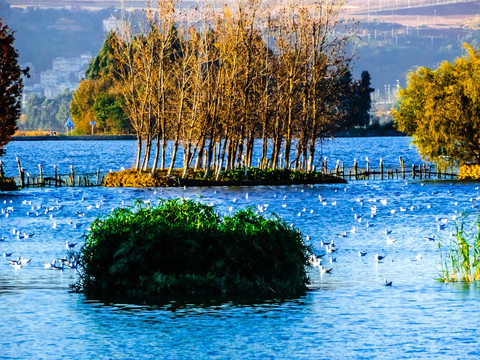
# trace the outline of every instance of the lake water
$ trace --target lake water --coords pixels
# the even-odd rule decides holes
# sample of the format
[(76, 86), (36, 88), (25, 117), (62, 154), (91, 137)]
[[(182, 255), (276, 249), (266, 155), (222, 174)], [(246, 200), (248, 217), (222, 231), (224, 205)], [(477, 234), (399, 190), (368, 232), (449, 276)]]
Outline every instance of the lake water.
[[(71, 165), (73, 164), (76, 174), (95, 173), (98, 169), (102, 172), (117, 171), (123, 168), (132, 168), (135, 162), (136, 141), (132, 140), (108, 141), (72, 141), (22, 141), (12, 142), (6, 146), (7, 154), (1, 159), (4, 163), (4, 169), (7, 176), (18, 176), (16, 157), (20, 160), (23, 168), (33, 175), (38, 175), (38, 164), (42, 164), (44, 174), (53, 174), (53, 165), (57, 166), (59, 174), (69, 174)], [(369, 158), (372, 166), (378, 168), (378, 164), (381, 158), (386, 167), (398, 167), (399, 161), (398, 157), (401, 156), (407, 166), (414, 164), (419, 164), (421, 160), (415, 148), (409, 145), (411, 139), (404, 137), (382, 137), (378, 138), (340, 138), (333, 140), (326, 140), (317, 146), (316, 164), (319, 168), (320, 161), (327, 157), (329, 169), (334, 168), (336, 161), (341, 161), (347, 167), (352, 167), (354, 159), (358, 160), (359, 167), (365, 167), (365, 157)], [(254, 166), (261, 155), (261, 147), (257, 146), (254, 151), (253, 160)], [(177, 166), (182, 166), (181, 162), (183, 154), (181, 148), (177, 156)], [(171, 145), (166, 152), (166, 160), (169, 165), (171, 150)], [(291, 156), (292, 160), (294, 156), (293, 150)], [(153, 163), (153, 152), (151, 161)]]
[[(438, 359), (477, 359), (480, 351), (480, 288), (438, 283), (439, 261), (438, 241), (447, 247), (455, 227), (454, 217), (464, 210), (472, 212), (466, 221), (469, 225), (476, 214), (480, 193), (477, 183), (458, 183), (450, 181), (385, 180), (381, 181), (355, 181), (340, 185), (141, 189), (86, 188), (32, 189), (0, 194), (0, 236), (6, 239), (0, 243), (0, 253), (13, 252), (12, 257), (32, 258), (31, 262), (17, 271), (0, 257), (0, 346), (2, 359), (57, 359), (62, 358), (95, 359), (203, 359), (260, 358), (283, 359), (389, 359), (393, 358)], [(225, 213), (249, 206), (276, 213), (311, 238), (309, 242), (320, 252), (322, 241), (334, 241), (338, 249), (333, 255), (337, 261), (330, 264), (328, 255), (323, 260), (334, 270), (329, 274), (320, 275), (318, 271), (311, 271), (312, 289), (303, 297), (284, 301), (187, 304), (172, 303), (162, 306), (143, 306), (128, 304), (105, 304), (68, 291), (77, 276), (73, 270), (56, 271), (44, 268), (43, 263), (66, 255), (65, 241), (81, 243), (90, 222), (100, 215), (138, 199), (155, 202), (160, 198), (181, 197), (198, 199), (215, 205), (218, 211)], [(39, 160), (68, 167), (71, 160), (78, 166), (115, 170), (132, 162), (134, 150), (127, 149), (126, 142), (14, 142), (7, 146), (7, 155), (3, 160), (7, 169), (14, 164), (15, 155), (21, 157), (24, 167), (35, 166)], [(379, 158), (396, 163), (399, 154), (407, 163), (420, 160), (405, 138), (382, 138), (377, 139), (337, 139), (325, 145), (323, 151), (330, 159)], [(392, 230), (393, 244), (386, 244), (385, 228)], [(18, 239), (13, 233), (13, 228), (32, 236)], [(446, 219), (447, 229), (438, 230), (439, 219)], [(377, 265), (374, 257), (377, 253), (387, 257)], [(392, 287), (383, 286), (384, 277), (393, 283)], [(359, 250), (368, 252), (363, 258), (358, 256)], [(372, 206), (378, 210), (372, 218)]]

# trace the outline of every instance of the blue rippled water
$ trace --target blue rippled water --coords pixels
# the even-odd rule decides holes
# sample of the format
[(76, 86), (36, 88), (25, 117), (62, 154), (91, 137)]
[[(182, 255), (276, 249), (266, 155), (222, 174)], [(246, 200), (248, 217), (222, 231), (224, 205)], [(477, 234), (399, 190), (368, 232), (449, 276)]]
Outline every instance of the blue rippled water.
[[(0, 243), (0, 253), (9, 252), (33, 260), (17, 271), (0, 257), (0, 346), (2, 359), (55, 359), (66, 358), (89, 359), (225, 359), (238, 358), (307, 359), (477, 359), (480, 346), (479, 290), (475, 285), (443, 284), (435, 280), (439, 274), (438, 242), (447, 247), (462, 209), (471, 212), (466, 223), (473, 221), (480, 197), (479, 184), (442, 181), (385, 180), (381, 181), (353, 181), (345, 185), (286, 186), (142, 189), (82, 188), (32, 189), (0, 194), (0, 236), (6, 239)], [(67, 291), (77, 276), (73, 270), (56, 271), (44, 268), (43, 263), (65, 255), (65, 241), (82, 243), (82, 236), (96, 217), (138, 199), (154, 202), (161, 198), (193, 197), (214, 205), (223, 213), (249, 206), (277, 214), (300, 229), (317, 250), (321, 250), (321, 241), (335, 241), (339, 251), (333, 254), (337, 261), (327, 265), (333, 268), (331, 274), (310, 273), (312, 288), (304, 297), (284, 301), (189, 304), (172, 303), (162, 306), (145, 306), (129, 304), (104, 304)], [(408, 147), (408, 140), (399, 138), (360, 146), (361, 139), (339, 139), (325, 145), (324, 150), (328, 157), (366, 157), (397, 160), (399, 154), (417, 161), (415, 150)], [(78, 145), (84, 155), (84, 166), (100, 166), (104, 169), (121, 167), (132, 155), (118, 142), (104, 142), (95, 147), (87, 142)], [(79, 160), (65, 150), (59, 155), (58, 142), (51, 142), (53, 147), (46, 151), (48, 143), (18, 143), (8, 144), (8, 157), (4, 162), (8, 165), (14, 156), (36, 151), (38, 157), (31, 162), (34, 166), (40, 156), (45, 162), (54, 162), (70, 156), (79, 164)], [(34, 236), (18, 239), (13, 233), (14, 228)], [(384, 228), (392, 230), (393, 244), (387, 244)], [(123, 147), (125, 156), (123, 160), (111, 152)], [(444, 230), (437, 229), (441, 217), (448, 224)], [(383, 286), (384, 277), (394, 282), (391, 288)], [(374, 258), (376, 253), (386, 256), (378, 265)], [(367, 255), (359, 258), (358, 251), (366, 251)], [(372, 217), (372, 207), (376, 207), (376, 216)], [(338, 237), (345, 232), (348, 237)]]

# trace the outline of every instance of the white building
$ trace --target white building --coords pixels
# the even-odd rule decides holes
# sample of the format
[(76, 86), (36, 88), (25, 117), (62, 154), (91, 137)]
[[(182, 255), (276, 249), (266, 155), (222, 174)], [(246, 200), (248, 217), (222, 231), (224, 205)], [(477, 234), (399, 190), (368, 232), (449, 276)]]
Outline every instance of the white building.
[(67, 58), (59, 57), (53, 60), (52, 69), (44, 71), (40, 73), (40, 84), (35, 84), (32, 86), (25, 86), (23, 90), (23, 105), (25, 105), (29, 97), (34, 94), (40, 97), (52, 98), (60, 94), (63, 90), (68, 89), (72, 91), (77, 89), (79, 83), (82, 79), (89, 64), (92, 59), (91, 54), (83, 54), (79, 57), (73, 58)]
[(103, 30), (105, 34), (109, 33), (112, 30), (119, 30), (120, 20), (116, 18), (113, 15), (108, 18), (103, 20)]

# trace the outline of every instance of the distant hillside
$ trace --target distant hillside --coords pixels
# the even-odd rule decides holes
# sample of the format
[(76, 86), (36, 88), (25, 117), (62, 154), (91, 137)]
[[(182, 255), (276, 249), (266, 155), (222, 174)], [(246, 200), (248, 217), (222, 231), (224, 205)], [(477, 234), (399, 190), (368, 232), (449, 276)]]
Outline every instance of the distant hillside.
[[(387, 84), (392, 90), (398, 82), (404, 87), (406, 74), (417, 66), (427, 66), (434, 67), (443, 60), (450, 61), (463, 54), (462, 42), (467, 42), (480, 49), (478, 20), (472, 14), (480, 11), (480, 1), (467, 3), (459, 2), (453, 5), (448, 5), (391, 11), (387, 14), (358, 15), (360, 39), (353, 41), (351, 45), (357, 47), (354, 77), (359, 78), (361, 71), (367, 70), (371, 73), (373, 87), (384, 93)], [(9, 3), (29, 2), (38, 6), (43, 3), (58, 4), (79, 4), (83, 1), (7, 0), (0, 0), (0, 16), (9, 27), (15, 31), (16, 44), (20, 57), (20, 64), (30, 63), (34, 66), (36, 74), (51, 67), (53, 59), (57, 57), (76, 57), (88, 52), (95, 56), (104, 42), (103, 20), (114, 14), (119, 18), (119, 10), (112, 7), (95, 11), (84, 10), (78, 7), (70, 9), (10, 8)], [(357, 2), (365, 8), (366, 0), (350, 0), (350, 4)], [(411, 19), (409, 26), (400, 24), (406, 19)], [(455, 19), (456, 25), (448, 25), (448, 19)], [(107, 4), (107, 2), (89, 0), (90, 2)], [(39, 82), (35, 76), (29, 82)], [(399, 5), (409, 0), (398, 0)], [(385, 6), (389, 1), (383, 0)], [(378, 3), (372, 0), (370, 4)], [(417, 0), (410, 0), (412, 4)]]

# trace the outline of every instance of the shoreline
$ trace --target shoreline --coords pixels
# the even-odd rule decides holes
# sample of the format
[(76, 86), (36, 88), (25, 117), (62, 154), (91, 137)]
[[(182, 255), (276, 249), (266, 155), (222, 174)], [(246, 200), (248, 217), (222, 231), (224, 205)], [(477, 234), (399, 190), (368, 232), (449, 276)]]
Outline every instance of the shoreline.
[[(10, 141), (89, 141), (120, 140), (135, 140), (137, 139), (136, 135), (59, 135), (55, 136), (44, 135), (40, 136), (12, 136)], [(346, 131), (338, 133), (334, 138), (363, 137), (388, 137), (407, 136), (403, 133), (392, 131), (381, 131), (365, 129), (353, 131)]]
[(51, 136), (47, 135), (45, 136), (12, 136), (10, 141), (72, 141), (101, 140), (136, 140), (136, 135), (67, 135), (63, 135)]

